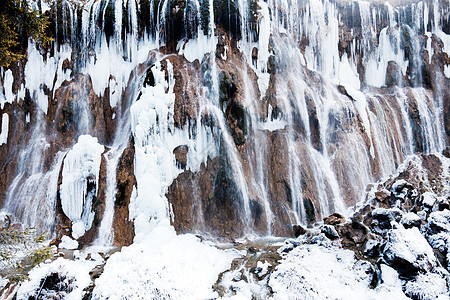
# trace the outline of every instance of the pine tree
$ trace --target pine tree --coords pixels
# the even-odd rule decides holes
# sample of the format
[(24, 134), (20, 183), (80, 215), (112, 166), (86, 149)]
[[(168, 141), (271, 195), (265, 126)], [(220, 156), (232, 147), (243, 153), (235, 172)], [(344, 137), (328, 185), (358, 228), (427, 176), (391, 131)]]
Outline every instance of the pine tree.
[(47, 43), (52, 39), (46, 34), (46, 30), (50, 22), (48, 17), (44, 15), (38, 10), (32, 10), (26, 0), (0, 0), (0, 66), (7, 66), (12, 62), (22, 58), (25, 54), (28, 38), (31, 38), (37, 42), (43, 44)]

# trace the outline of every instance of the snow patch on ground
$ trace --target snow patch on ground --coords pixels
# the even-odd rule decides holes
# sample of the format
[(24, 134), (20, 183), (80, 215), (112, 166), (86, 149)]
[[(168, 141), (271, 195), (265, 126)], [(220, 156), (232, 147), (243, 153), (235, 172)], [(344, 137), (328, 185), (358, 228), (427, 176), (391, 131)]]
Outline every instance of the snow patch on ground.
[(211, 289), (221, 272), (230, 267), (231, 261), (238, 256), (236, 252), (220, 250), (212, 246), (202, 242), (192, 234), (177, 235), (173, 227), (159, 225), (142, 241), (123, 248), (121, 252), (111, 256), (106, 265), (104, 272), (96, 281), (93, 297), (95, 299), (140, 299), (144, 294), (146, 299), (210, 299), (219, 296)]
[(389, 279), (380, 285), (375, 289), (370, 289), (371, 277), (368, 275), (371, 271), (368, 263), (357, 261), (353, 252), (349, 250), (345, 250), (335, 247), (325, 247), (317, 245), (302, 245), (290, 251), (271, 276), (269, 283), (274, 292), (274, 299), (384, 299), (407, 299), (401, 290), (401, 286), (397, 282), (396, 273), (393, 269), (389, 274), (388, 270), (384, 270), (384, 276)]
[(70, 250), (72, 250), (77, 249), (79, 245), (78, 242), (72, 239), (68, 236), (64, 235), (61, 239), (61, 243), (59, 244), (59, 248)]

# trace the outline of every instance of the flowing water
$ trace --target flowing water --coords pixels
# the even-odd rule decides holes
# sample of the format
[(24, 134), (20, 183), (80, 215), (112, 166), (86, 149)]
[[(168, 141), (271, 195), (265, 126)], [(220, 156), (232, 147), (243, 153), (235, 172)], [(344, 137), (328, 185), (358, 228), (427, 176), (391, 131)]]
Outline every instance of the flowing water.
[[(81, 7), (74, 2), (64, 0), (51, 8), (36, 1), (54, 14), (55, 38), (51, 51), (44, 53), (30, 40), (23, 84), (12, 92), (12, 71), (2, 68), (0, 74), (2, 85), (0, 100), (3, 113), (12, 113), (2, 108), (28, 96), (37, 107), (31, 116), (28, 138), (21, 143), (13, 142), (16, 133), (9, 131), (6, 154), (17, 161), (17, 168), (10, 176), (3, 201), (3, 209), (25, 224), (53, 231), (58, 221), (55, 210), (59, 200), (78, 237), (91, 228), (95, 213), (91, 202), (101, 196), (99, 178), (105, 175), (104, 211), (98, 226), (96, 245), (108, 245), (114, 242), (113, 227), (117, 189), (117, 166), (131, 138), (135, 150), (134, 165), (135, 186), (129, 201), (129, 219), (133, 221), (137, 239), (160, 224), (184, 222), (176, 219), (174, 206), (186, 201), (197, 209), (190, 231), (211, 231), (207, 206), (223, 200), (218, 193), (219, 176), (214, 172), (211, 191), (200, 188), (207, 181), (200, 171), (212, 167), (211, 159), (222, 158), (233, 184), (221, 183), (236, 202), (237, 214), (230, 226), (242, 226), (241, 234), (283, 235), (291, 224), (313, 222), (335, 211), (344, 213), (362, 197), (366, 185), (392, 173), (408, 155), (418, 152), (430, 153), (443, 150), (445, 143), (442, 86), (435, 80), (432, 89), (424, 84), (422, 53), (428, 51), (428, 64), (437, 48), (431, 40), (440, 38), (443, 53), (450, 53), (450, 36), (444, 32), (444, 23), (448, 25), (448, 5), (443, 1), (422, 1), (399, 7), (362, 1), (292, 0), (179, 1), (89, 0)], [(65, 100), (55, 95), (80, 73), (90, 78), (71, 94), (74, 100), (73, 124), (70, 141), (59, 142), (56, 117), (67, 112)], [(185, 199), (168, 199), (168, 189), (181, 189), (171, 184), (181, 173), (190, 171), (193, 175), (186, 184), (199, 188)], [(112, 111), (107, 124), (116, 124), (111, 136), (103, 135), (97, 106), (90, 99), (106, 101)], [(180, 145), (188, 148), (186, 167), (179, 167), (173, 153)], [(223, 99), (225, 75), (230, 77), (238, 96)], [(389, 65), (398, 67), (391, 75), (399, 79), (396, 87), (386, 88)], [(181, 125), (176, 120), (180, 107), (188, 121)], [(190, 103), (180, 103), (179, 99), (194, 91), (196, 96), (185, 98)], [(144, 85), (148, 72), (152, 73), (153, 83)], [(242, 131), (244, 142), (237, 142), (238, 129)], [(99, 138), (83, 142), (85, 135)], [(443, 74), (430, 76), (449, 76), (447, 65)], [(184, 91), (175, 88), (180, 79)], [(107, 172), (100, 173), (100, 163)], [(84, 223), (82, 231), (75, 224)], [(64, 67), (71, 60), (71, 68)]]

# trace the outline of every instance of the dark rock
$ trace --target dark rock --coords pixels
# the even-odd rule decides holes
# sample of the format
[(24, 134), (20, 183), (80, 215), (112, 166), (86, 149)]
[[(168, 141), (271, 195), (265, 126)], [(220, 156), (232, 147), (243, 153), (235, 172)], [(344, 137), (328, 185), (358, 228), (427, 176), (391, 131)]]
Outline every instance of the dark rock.
[(386, 71), (386, 77), (385, 79), (387, 87), (400, 86), (402, 82), (402, 76), (400, 66), (394, 61), (389, 61), (388, 64)]
[(389, 200), (391, 196), (391, 192), (385, 189), (383, 189), (375, 192), (375, 198), (383, 207), (388, 208), (390, 207)]
[(320, 130), (320, 125), (317, 114), (317, 110), (315, 104), (315, 102), (313, 101), (308, 93), (305, 93), (305, 100), (306, 102), (309, 119), (310, 135), (311, 142), (314, 148), (320, 152), (322, 152), (322, 148), (323, 146), (321, 141)]
[[(443, 151), (442, 153), (445, 157), (450, 158), (450, 146), (447, 146)], [(449, 111), (450, 113), (450, 110)]]
[(439, 198), (438, 201), (438, 210), (441, 211), (446, 210), (450, 210), (450, 200), (449, 198), (445, 199), (443, 198)]
[(69, 278), (59, 273), (55, 272), (45, 276), (41, 281), (39, 285), (39, 290), (36, 291), (36, 298), (30, 295), (29, 300), (41, 299), (41, 298), (47, 298), (46, 295), (48, 294), (54, 299), (62, 299), (75, 288), (74, 283), (74, 278)]
[(378, 257), (380, 253), (381, 243), (379, 240), (375, 239), (367, 239), (364, 245), (362, 253), (367, 256), (370, 257), (375, 258), (373, 257)]
[(336, 225), (336, 229), (338, 233), (341, 238), (341, 242), (343, 247), (348, 248), (360, 247), (366, 242), (367, 238), (367, 234), (368, 232), (366, 227), (362, 224), (356, 221), (351, 221), (353, 222), (349, 222), (342, 224)]
[(315, 222), (315, 216), (316, 218), (315, 211), (315, 210), (313, 202), (308, 198), (304, 198), (303, 201), (306, 213), (306, 216), (308, 223), (312, 223)]
[(257, 66), (258, 58), (258, 48), (256, 47), (255, 46), (252, 50), (252, 64), (255, 66)]
[(331, 225), (323, 225), (321, 228), (321, 232), (325, 234), (326, 237), (332, 240), (338, 239), (339, 237), (339, 235), (335, 228)]
[(73, 62), (66, 58), (63, 62), (62, 66), (62, 70), (65, 71), (68, 69), (73, 69)]
[[(240, 39), (241, 35), (240, 28), (241, 30), (240, 19), (239, 4), (237, 0), (218, 0), (214, 2), (214, 12), (215, 24), (220, 27), (224, 29), (231, 34), (231, 36), (237, 40)], [(201, 5), (208, 5), (208, 1), (202, 1), (206, 2)]]
[(293, 225), (293, 229), (294, 235), (295, 237), (299, 237), (300, 235), (304, 235), (307, 231), (303, 226), (299, 225)]
[(338, 213), (334, 213), (327, 217), (323, 218), (324, 224), (331, 225), (335, 225), (345, 223), (345, 221), (346, 221), (344, 216)]
[(276, 60), (274, 55), (270, 55), (268, 59), (267, 66), (267, 72), (270, 74), (275, 74), (276, 72)]
[(348, 94), (349, 93), (345, 90), (347, 89), (342, 85), (338, 85), (337, 88), (340, 93), (348, 97), (352, 100), (354, 99)]
[(422, 167), (426, 170), (428, 175), (428, 179), (432, 181), (437, 180), (440, 175), (442, 171), (442, 163), (440, 159), (440, 158), (433, 154), (430, 154), (426, 155), (422, 154), (421, 156), (422, 162)]
[(187, 161), (187, 156), (189, 149), (187, 145), (183, 145), (176, 147), (173, 151), (173, 153), (175, 156), (176, 163), (178, 168), (183, 169), (187, 168), (186, 167)]
[[(443, 97), (443, 110), (444, 108), (443, 116), (449, 116), (450, 114), (450, 90), (448, 87)], [(444, 127), (447, 139), (447, 145), (450, 145), (450, 118), (446, 117), (445, 119), (444, 117)], [(448, 146), (444, 152), (445, 157), (450, 157), (450, 151)], [(450, 79), (446, 79), (446, 83), (443, 84), (447, 86), (447, 87), (450, 86)]]
[(216, 51), (216, 58), (221, 59), (226, 59), (227, 55), (227, 50), (228, 52), (230, 48), (229, 44), (229, 41), (227, 40), (227, 36), (226, 32), (222, 31), (219, 31), (218, 38), (217, 46)]

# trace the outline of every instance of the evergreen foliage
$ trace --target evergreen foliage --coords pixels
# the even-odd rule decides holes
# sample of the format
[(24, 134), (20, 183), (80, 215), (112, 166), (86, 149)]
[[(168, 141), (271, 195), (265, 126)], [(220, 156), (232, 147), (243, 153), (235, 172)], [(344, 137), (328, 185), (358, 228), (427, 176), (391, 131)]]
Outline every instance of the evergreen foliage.
[(0, 0), (0, 66), (7, 66), (12, 62), (18, 60), (24, 56), (28, 38), (31, 38), (37, 42), (43, 44), (47, 43), (52, 39), (46, 34), (46, 30), (50, 22), (48, 17), (44, 15), (38, 10), (32, 10), (26, 0)]

